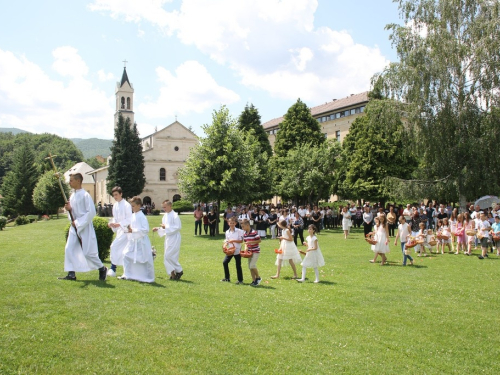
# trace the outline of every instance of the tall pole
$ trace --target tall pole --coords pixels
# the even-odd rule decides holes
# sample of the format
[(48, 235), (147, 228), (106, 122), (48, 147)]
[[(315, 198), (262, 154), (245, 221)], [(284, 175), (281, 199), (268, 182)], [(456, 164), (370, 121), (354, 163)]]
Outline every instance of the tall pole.
[[(54, 177), (56, 177), (57, 178), (60, 189), (65, 202), (67, 204), (68, 200), (65, 192), (62, 185), (61, 180), (61, 175), (57, 170), (55, 165), (53, 159), (56, 155), (52, 156), (50, 152), (49, 155), (45, 160), (49, 159), (54, 170)], [(76, 226), (73, 225), (74, 219), (73, 215), (71, 210), (70, 209), (69, 213), (71, 221), (71, 225), (72, 225), (74, 229), (79, 242), (83, 249), (82, 240), (78, 233)]]

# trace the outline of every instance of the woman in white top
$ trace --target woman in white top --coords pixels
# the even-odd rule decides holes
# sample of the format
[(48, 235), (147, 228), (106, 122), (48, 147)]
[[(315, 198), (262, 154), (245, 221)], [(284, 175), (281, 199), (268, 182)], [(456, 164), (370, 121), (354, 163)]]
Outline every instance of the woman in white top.
[(347, 239), (347, 235), (348, 236), (351, 224), (351, 215), (347, 208), (348, 207), (343, 207), (342, 210), (342, 217), (343, 215), (342, 222), (342, 228), (344, 232), (344, 238)]

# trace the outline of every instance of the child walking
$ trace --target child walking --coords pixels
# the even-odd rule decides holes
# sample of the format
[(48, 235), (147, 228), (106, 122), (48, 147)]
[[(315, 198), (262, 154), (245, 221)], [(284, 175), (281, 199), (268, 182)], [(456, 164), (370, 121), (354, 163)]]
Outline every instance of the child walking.
[(391, 252), (388, 243), (388, 227), (387, 222), (385, 214), (381, 213), (378, 218), (375, 218), (375, 222), (374, 231), (373, 231), (375, 239), (377, 242), (376, 244), (371, 246), (372, 252), (373, 250), (375, 254), (373, 260), (370, 260), (371, 263), (375, 263), (379, 254), (382, 258), (381, 266), (385, 265), (387, 261), (386, 255), (385, 254)]
[(441, 254), (445, 253), (444, 252), (444, 247), (447, 246), (448, 248), (448, 253), (454, 252), (451, 244), (452, 240), (450, 228), (448, 220), (448, 218), (444, 218), (443, 220), (442, 233), (443, 236), (448, 236), (448, 240), (444, 239), (442, 241), (442, 245)]
[(289, 229), (285, 220), (283, 220), (278, 223), (279, 228), (282, 230), (282, 234), (279, 238), (281, 242), (279, 250), (282, 252), (277, 254), (276, 264), (277, 268), (277, 272), (275, 276), (271, 276), (272, 279), (276, 279), (279, 278), (281, 269), (283, 265), (286, 265), (287, 260), (292, 268), (294, 274), (294, 278), (297, 279), (296, 263), (300, 263), (302, 260), (293, 239), (290, 229)]
[(302, 275), (301, 279), (297, 279), (298, 282), (304, 282), (307, 268), (313, 268), (315, 273), (315, 279), (314, 283), (319, 283), (319, 272), (318, 267), (321, 267), (325, 265), (324, 259), (320, 249), (316, 235), (316, 226), (312, 223), (308, 228), (309, 235), (306, 239), (306, 241), (302, 243), (307, 246), (306, 255), (304, 259), (301, 264), (302, 266)]
[(410, 265), (413, 265), (413, 259), (410, 255), (406, 255), (405, 248), (406, 243), (408, 238), (410, 235), (410, 230), (409, 226), (406, 222), (404, 216), (400, 216), (399, 220), (400, 224), (398, 225), (398, 229), (396, 233), (396, 238), (394, 244), (395, 245), (397, 245), (398, 238), (400, 240), (402, 253), (403, 255), (403, 266), (407, 266), (406, 265), (408, 259), (410, 261)]
[(465, 229), (464, 216), (463, 214), (459, 214), (457, 218), (457, 220), (455, 236), (457, 239), (457, 248), (455, 254), (459, 254), (460, 250), (461, 250), (465, 253), (466, 250), (465, 245)]

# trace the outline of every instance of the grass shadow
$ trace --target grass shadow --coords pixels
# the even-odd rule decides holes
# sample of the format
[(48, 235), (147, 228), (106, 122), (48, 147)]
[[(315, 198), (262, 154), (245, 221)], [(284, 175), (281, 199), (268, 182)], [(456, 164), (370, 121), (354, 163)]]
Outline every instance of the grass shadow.
[(183, 283), (190, 284), (194, 284), (194, 282), (190, 280), (183, 279), (177, 280), (171, 280), (169, 279), (168, 281)]
[(316, 284), (331, 285), (335, 285), (338, 283), (332, 282), (334, 281), (320, 280), (319, 283)]
[(101, 288), (117, 288), (113, 285), (105, 282), (106, 281), (96, 280), (75, 280), (75, 282), (83, 284), (83, 285), (79, 286), (82, 288), (86, 288), (90, 285), (92, 285)]

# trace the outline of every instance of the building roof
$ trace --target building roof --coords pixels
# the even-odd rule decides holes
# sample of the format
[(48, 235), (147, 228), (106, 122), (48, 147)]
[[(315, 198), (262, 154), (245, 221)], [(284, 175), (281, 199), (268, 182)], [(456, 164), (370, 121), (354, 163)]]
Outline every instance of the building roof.
[[(322, 114), (348, 107), (358, 104), (362, 104), (368, 102), (368, 91), (357, 94), (353, 94), (345, 98), (340, 99), (331, 101), (321, 105), (310, 108), (311, 114), (314, 117)], [(284, 117), (279, 117), (266, 122), (262, 125), (265, 129), (274, 127), (279, 125), (284, 119)]]
[(154, 136), (160, 132), (161, 132), (167, 128), (176, 124), (180, 125), (193, 135), (194, 137), (198, 138), (198, 136), (191, 130), (178, 121), (177, 120), (172, 123), (159, 130), (158, 130), (153, 133), (143, 137), (141, 137), (142, 142), (143, 141), (152, 136)]
[(131, 88), (133, 86), (130, 84), (126, 70), (125, 66), (124, 68), (121, 81), (120, 86), (121, 87), (123, 86), (125, 82), (129, 82), (128, 83)]
[(66, 182), (69, 182), (70, 175), (78, 173), (82, 174), (83, 178), (83, 184), (89, 183), (93, 184), (94, 182), (93, 178), (86, 173), (89, 172), (93, 170), (91, 166), (84, 162), (81, 162), (76, 164), (63, 174)]

